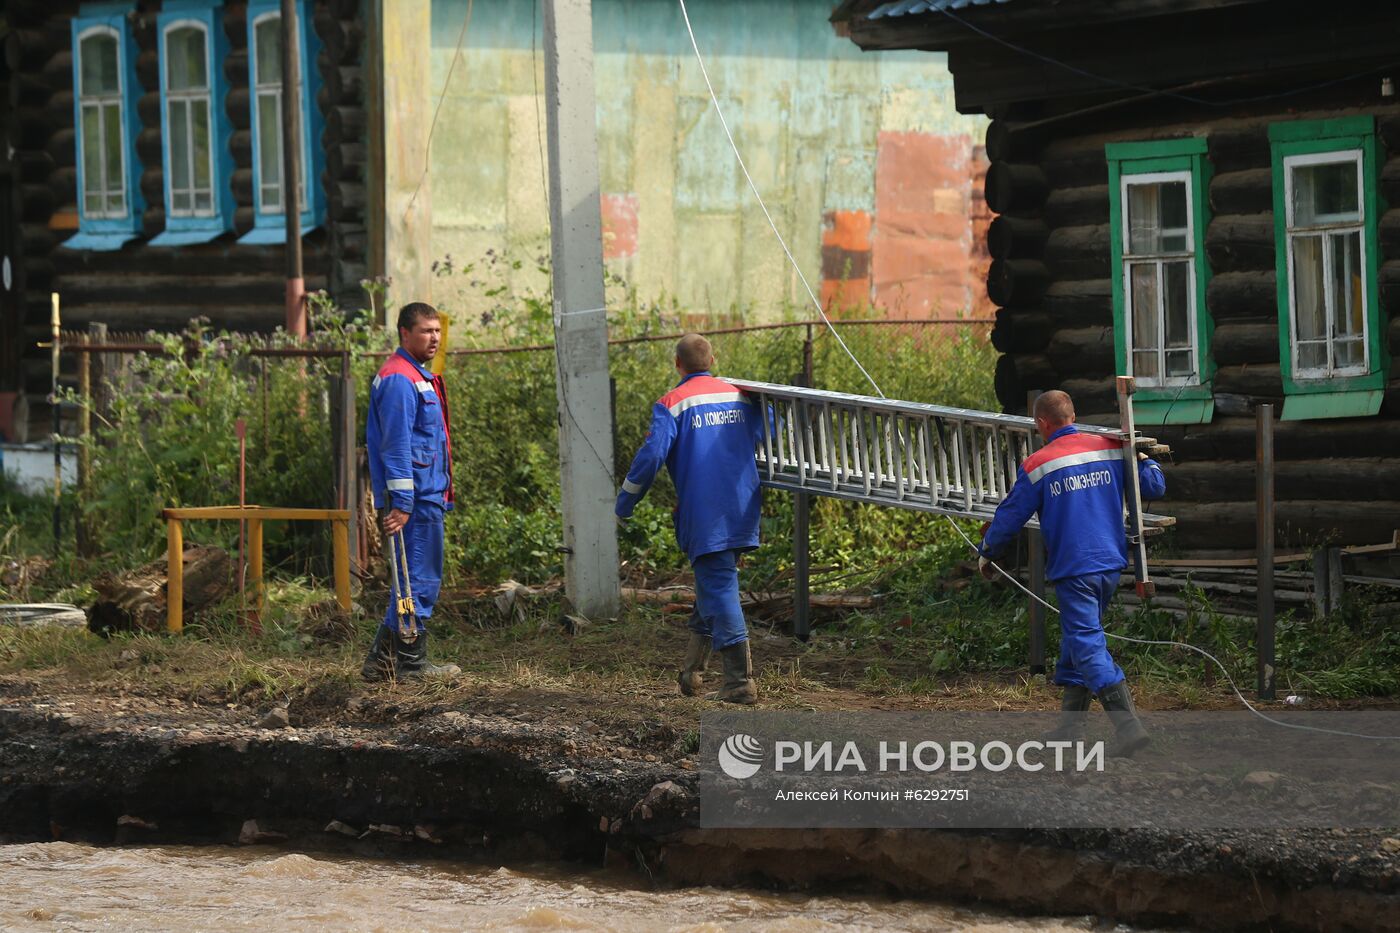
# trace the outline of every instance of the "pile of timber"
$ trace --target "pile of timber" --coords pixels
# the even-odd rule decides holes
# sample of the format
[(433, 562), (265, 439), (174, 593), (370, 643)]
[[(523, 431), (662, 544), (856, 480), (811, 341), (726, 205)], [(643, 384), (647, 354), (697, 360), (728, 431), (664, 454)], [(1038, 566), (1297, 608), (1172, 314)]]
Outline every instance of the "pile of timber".
[[(99, 597), (88, 610), (88, 628), (100, 634), (122, 631), (164, 632), (166, 628), (167, 596), (167, 561), (163, 557), (133, 571), (103, 574), (92, 582)], [(184, 617), (189, 620), (202, 610), (220, 603), (234, 592), (233, 562), (222, 548), (195, 546), (183, 551)]]

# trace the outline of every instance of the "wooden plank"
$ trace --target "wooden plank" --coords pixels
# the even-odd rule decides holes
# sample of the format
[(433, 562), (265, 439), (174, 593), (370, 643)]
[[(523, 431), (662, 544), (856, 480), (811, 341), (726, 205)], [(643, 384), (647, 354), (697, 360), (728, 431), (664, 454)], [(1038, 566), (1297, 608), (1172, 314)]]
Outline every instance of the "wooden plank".
[(349, 521), (349, 511), (345, 509), (324, 509), (249, 506), (192, 507), (165, 509), (161, 513), (165, 519), (238, 520), (300, 520)]

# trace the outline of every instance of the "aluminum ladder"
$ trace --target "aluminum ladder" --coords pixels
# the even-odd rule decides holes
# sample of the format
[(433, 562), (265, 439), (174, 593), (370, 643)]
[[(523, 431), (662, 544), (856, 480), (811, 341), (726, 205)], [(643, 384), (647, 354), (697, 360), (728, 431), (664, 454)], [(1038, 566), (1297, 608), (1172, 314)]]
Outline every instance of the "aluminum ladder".
[[(1033, 418), (768, 383), (730, 379), (763, 411), (770, 411), (756, 456), (761, 485), (798, 494), (825, 496), (980, 521), (989, 521), (1014, 484), (1019, 465), (1041, 442)], [(1147, 571), (1145, 538), (1175, 523), (1171, 517), (1145, 514), (1142, 509), (1135, 455), (1140, 448), (1162, 450), (1154, 439), (1137, 435), (1130, 398), (1135, 387), (1130, 377), (1120, 377), (1117, 385), (1121, 424), (1116, 428), (1079, 424), (1079, 431), (1124, 441), (1126, 532), (1132, 551), (1137, 592), (1145, 598), (1154, 592)], [(1026, 527), (1039, 528), (1035, 517)]]

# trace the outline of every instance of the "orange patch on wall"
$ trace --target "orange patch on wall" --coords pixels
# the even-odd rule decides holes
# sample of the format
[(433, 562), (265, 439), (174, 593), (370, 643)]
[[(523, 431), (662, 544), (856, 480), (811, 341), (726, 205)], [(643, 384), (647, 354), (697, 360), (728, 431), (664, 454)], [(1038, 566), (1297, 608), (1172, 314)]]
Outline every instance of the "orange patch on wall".
[(871, 304), (870, 285), (872, 219), (867, 212), (856, 210), (827, 211), (823, 214), (821, 303), (825, 309), (840, 311), (867, 307)]
[(986, 158), (966, 134), (944, 136), (915, 132), (881, 132), (878, 139), (875, 186), (876, 205), (871, 268), (874, 302), (892, 317), (981, 317), (990, 312), (985, 290), (985, 218), (977, 218), (979, 208), (985, 213), (980, 184), (986, 169)]
[(604, 255), (604, 261), (635, 256), (638, 246), (638, 196), (630, 194), (603, 194), (601, 198), (601, 209)]

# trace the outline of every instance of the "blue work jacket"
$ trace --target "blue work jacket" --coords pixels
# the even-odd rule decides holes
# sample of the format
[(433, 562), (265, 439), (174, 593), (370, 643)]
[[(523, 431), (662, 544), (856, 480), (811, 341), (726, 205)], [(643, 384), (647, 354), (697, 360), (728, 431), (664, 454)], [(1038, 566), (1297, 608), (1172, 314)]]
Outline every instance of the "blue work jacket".
[(673, 516), (678, 545), (691, 561), (706, 554), (732, 549), (747, 550), (758, 547), (761, 496), (754, 452), (764, 430), (757, 406), (736, 387), (703, 371), (687, 375), (676, 388), (662, 396), (654, 405), (649, 435), (633, 460), (616, 502), (615, 513), (628, 518), (665, 463), (675, 486), (678, 503)]
[(376, 374), (370, 396), (366, 433), (366, 444), (375, 508), (390, 507), (411, 514), (416, 502), (429, 502), (450, 510), (453, 506), (449, 420), (443, 380), (425, 369), (400, 347)]
[[(1025, 523), (1037, 512), (1048, 557), (1046, 575), (1050, 581), (1088, 574), (1121, 571), (1128, 563), (1124, 517), (1125, 497), (1122, 442), (1101, 435), (1083, 434), (1072, 423), (1052, 434), (1045, 445), (1022, 463), (1011, 491), (998, 508), (978, 551), (991, 559), (1002, 555)], [(1165, 492), (1165, 480), (1159, 465), (1150, 458), (1137, 462), (1142, 500), (1159, 499)]]

